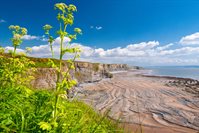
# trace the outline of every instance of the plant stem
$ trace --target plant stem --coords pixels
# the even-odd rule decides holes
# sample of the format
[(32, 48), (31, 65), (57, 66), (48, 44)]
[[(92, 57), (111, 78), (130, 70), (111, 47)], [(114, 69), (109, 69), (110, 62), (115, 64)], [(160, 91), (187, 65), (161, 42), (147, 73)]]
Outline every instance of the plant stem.
[(16, 51), (16, 46), (14, 46), (14, 51), (12, 56), (15, 57)]
[(24, 115), (22, 111), (23, 110), (20, 110), (21, 114), (22, 123), (21, 128), (21, 133), (23, 133), (25, 121)]
[[(13, 79), (15, 76), (14, 77), (15, 71), (15, 58), (16, 50), (16, 46), (14, 46), (14, 50), (12, 54), (13, 60), (13, 69), (14, 67)], [(15, 83), (11, 82), (11, 86), (13, 89), (14, 84)]]
[(52, 55), (52, 58), (54, 58), (54, 53), (52, 45), (52, 43), (50, 43), (50, 47)]
[[(59, 70), (57, 75), (57, 79), (56, 90), (55, 89), (56, 93), (55, 102), (54, 114), (54, 118), (56, 121), (57, 113), (57, 105), (59, 101), (59, 96), (60, 86), (60, 82), (62, 70), (62, 65), (63, 51), (63, 45), (64, 37), (63, 36), (59, 37), (61, 38), (60, 49), (60, 55), (59, 66)], [(67, 25), (64, 25), (64, 33), (66, 30)], [(61, 23), (60, 26), (60, 31), (62, 28), (61, 27)]]

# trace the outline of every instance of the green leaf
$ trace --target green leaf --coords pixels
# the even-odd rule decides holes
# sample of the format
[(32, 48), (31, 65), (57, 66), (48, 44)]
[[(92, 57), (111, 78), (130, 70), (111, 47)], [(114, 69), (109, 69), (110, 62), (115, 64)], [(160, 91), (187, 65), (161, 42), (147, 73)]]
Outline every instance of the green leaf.
[(82, 30), (79, 28), (75, 28), (74, 31), (75, 32), (79, 34), (82, 34)]
[(46, 122), (41, 122), (38, 124), (42, 130), (45, 130), (50, 131), (52, 128), (51, 124)]

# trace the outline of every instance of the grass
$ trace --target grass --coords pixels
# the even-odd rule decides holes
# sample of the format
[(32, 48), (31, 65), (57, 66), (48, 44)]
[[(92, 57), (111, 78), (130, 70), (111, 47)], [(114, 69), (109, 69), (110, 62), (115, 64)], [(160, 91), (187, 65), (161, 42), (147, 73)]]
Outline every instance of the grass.
[[(52, 129), (53, 127), (57, 127), (52, 132), (63, 133), (61, 132), (74, 133), (80, 132), (85, 133), (109, 133), (120, 132), (117, 127), (117, 124), (111, 121), (106, 116), (103, 116), (97, 113), (90, 107), (84, 103), (76, 100), (72, 101), (66, 100), (63, 95), (63, 98), (59, 101), (63, 104), (59, 104), (63, 107), (58, 107), (59, 109), (58, 125), (54, 124), (51, 120), (51, 116), (53, 112), (52, 102), (51, 102), (54, 97), (54, 93), (50, 91), (38, 90), (33, 90), (25, 87), (17, 88), (18, 89), (0, 87), (0, 132), (31, 132), (35, 133), (48, 132), (48, 129)], [(44, 130), (41, 127), (41, 122), (45, 122), (49, 127)]]

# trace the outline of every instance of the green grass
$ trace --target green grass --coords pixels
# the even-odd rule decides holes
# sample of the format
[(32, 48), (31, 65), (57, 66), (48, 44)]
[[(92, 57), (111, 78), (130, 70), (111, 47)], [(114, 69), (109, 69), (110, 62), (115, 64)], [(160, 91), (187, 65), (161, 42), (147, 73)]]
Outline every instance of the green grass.
[[(50, 91), (42, 90), (32, 90), (25, 87), (17, 88), (18, 89), (0, 87), (0, 132), (6, 132), (10, 133), (23, 131), (22, 132), (42, 133), (49, 132), (47, 129), (51, 129), (54, 128), (54, 130), (50, 130), (51, 132), (62, 133), (76, 133), (80, 132), (85, 133), (109, 133), (120, 132), (117, 127), (117, 124), (111, 121), (105, 116), (103, 116), (97, 113), (90, 107), (84, 103), (79, 101), (69, 101), (64, 98), (60, 99), (61, 105), (57, 108), (59, 109), (58, 120), (57, 118), (58, 123), (54, 124), (51, 120), (53, 112), (53, 105), (51, 101), (54, 97), (54, 93)], [(46, 122), (46, 130), (42, 130), (39, 123)]]

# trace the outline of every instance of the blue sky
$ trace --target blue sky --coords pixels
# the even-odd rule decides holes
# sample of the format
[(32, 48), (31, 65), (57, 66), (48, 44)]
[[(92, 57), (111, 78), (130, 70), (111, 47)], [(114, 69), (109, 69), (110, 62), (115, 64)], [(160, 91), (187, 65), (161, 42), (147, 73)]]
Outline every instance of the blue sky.
[[(59, 2), (72, 3), (76, 5), (79, 11), (75, 15), (75, 27), (80, 27), (83, 31), (83, 35), (78, 38), (79, 39), (74, 42), (82, 45), (97, 51), (89, 58), (84, 56), (82, 57), (90, 61), (102, 61), (110, 63), (119, 62), (116, 60), (111, 62), (110, 57), (117, 58), (123, 56), (122, 62), (126, 63), (142, 65), (147, 65), (147, 61), (142, 63), (138, 61), (139, 59), (148, 60), (147, 58), (143, 59), (143, 54), (139, 57), (129, 53), (126, 59), (124, 54), (117, 55), (113, 52), (120, 51), (125, 52), (129, 45), (136, 45), (143, 46), (139, 44), (146, 42), (147, 47), (150, 41), (159, 44), (147, 49), (153, 50), (167, 45), (171, 43), (173, 44), (168, 47), (166, 52), (176, 52), (167, 50), (182, 50), (187, 48), (198, 48), (198, 37), (196, 33), (199, 31), (199, 0), (52, 0), (23, 0), (11, 1), (7, 0), (0, 3), (0, 45), (6, 47), (11, 45), (10, 39), (11, 35), (8, 26), (12, 24), (16, 24), (27, 28), (29, 32), (27, 33), (34, 38), (30, 39), (26, 39), (20, 48), (22, 49), (28, 46), (31, 47), (35, 46), (46, 45), (47, 41), (42, 41), (41, 37), (44, 33), (41, 27), (46, 24), (50, 24), (54, 27), (59, 27), (56, 18), (56, 12), (53, 8), (55, 3)], [(189, 53), (186, 55), (171, 55), (164, 60), (175, 58), (181, 60), (187, 60), (187, 65), (199, 65), (196, 59), (192, 59), (196, 56), (197, 50), (189, 50), (196, 53)], [(156, 51), (156, 55), (153, 55), (153, 63), (148, 65), (164, 65), (168, 62), (160, 63), (155, 62), (160, 55)], [(126, 52), (137, 52), (146, 51), (146, 49), (136, 49), (138, 48)], [(176, 61), (169, 63), (169, 65), (183, 65)], [(103, 49), (105, 53), (98, 54), (101, 49)], [(189, 62), (189, 60), (194, 60), (193, 62)], [(132, 61), (128, 59), (132, 57)]]

